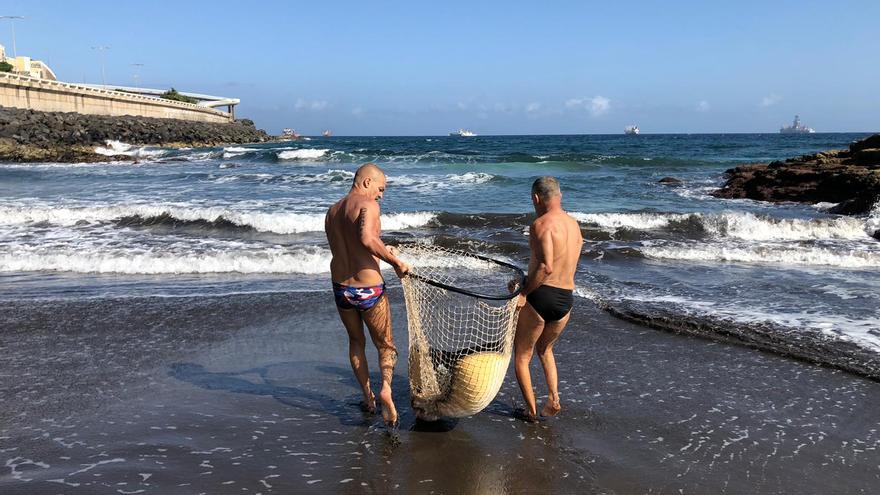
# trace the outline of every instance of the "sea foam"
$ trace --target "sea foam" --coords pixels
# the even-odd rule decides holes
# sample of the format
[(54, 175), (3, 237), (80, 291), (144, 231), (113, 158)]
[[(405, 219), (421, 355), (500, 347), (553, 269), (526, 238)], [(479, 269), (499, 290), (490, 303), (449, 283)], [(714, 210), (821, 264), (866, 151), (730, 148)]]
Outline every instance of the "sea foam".
[(304, 160), (320, 158), (327, 154), (329, 150), (327, 149), (298, 149), (294, 150), (287, 150), (278, 152), (277, 157), (282, 160)]
[[(104, 223), (129, 217), (153, 218), (165, 215), (180, 221), (202, 221), (213, 222), (222, 219), (243, 227), (249, 227), (262, 232), (271, 232), (281, 234), (290, 234), (306, 232), (318, 232), (324, 230), (324, 213), (270, 212), (255, 210), (243, 210), (224, 207), (202, 207), (186, 204), (151, 205), (141, 204), (139, 205), (118, 205), (75, 207), (24, 207), (0, 206), (0, 225), (11, 225), (31, 223), (47, 223), (52, 225), (71, 226), (83, 223)], [(437, 217), (435, 212), (400, 212), (381, 216), (382, 227), (386, 230), (401, 230), (424, 226)]]
[(109, 252), (94, 251), (46, 252), (29, 251), (0, 254), (0, 271), (57, 271), (87, 273), (150, 274), (240, 273), (251, 274), (282, 274), (286, 273), (307, 274), (329, 273), (330, 251), (319, 247), (294, 250), (277, 249), (256, 251), (177, 254), (160, 251), (149, 251), (121, 250)]
[[(179, 243), (159, 248), (146, 249), (139, 245), (133, 244), (125, 247), (94, 244), (90, 245), (76, 242), (56, 243), (49, 247), (33, 245), (8, 246), (9, 250), (0, 253), (0, 272), (21, 272), (50, 271), (86, 273), (149, 274), (198, 274), (221, 273), (264, 274), (328, 274), (332, 255), (328, 249), (314, 246), (304, 246), (289, 248), (275, 246), (269, 247), (229, 242), (223, 243), (216, 241), (211, 243)], [(430, 255), (413, 256), (404, 250), (403, 257), (415, 267), (448, 267), (452, 270), (465, 270), (472, 271), (485, 269), (485, 263), (472, 258)], [(388, 265), (382, 263), (382, 269), (391, 269)]]
[(855, 247), (848, 249), (842, 248), (830, 249), (826, 247), (773, 245), (739, 246), (712, 244), (686, 245), (648, 246), (639, 249), (649, 258), (709, 262), (767, 263), (789, 265), (806, 265), (831, 266), (847, 268), (880, 268), (880, 251), (861, 249)]
[(804, 240), (844, 239), (854, 240), (863, 239), (873, 233), (872, 227), (873, 217), (867, 220), (845, 216), (809, 219), (777, 218), (745, 212), (728, 212), (708, 214), (698, 213), (685, 214), (675, 213), (587, 213), (573, 212), (572, 216), (581, 223), (595, 225), (604, 230), (616, 230), (622, 228), (637, 230), (650, 230), (666, 228), (677, 222), (692, 221), (698, 222), (709, 235), (718, 238), (731, 238), (754, 241), (783, 240), (787, 241)]
[(133, 145), (114, 140), (107, 140), (105, 146), (100, 146), (95, 148), (95, 153), (107, 156), (129, 156), (139, 158), (143, 158), (158, 157), (164, 155), (168, 151), (160, 149), (148, 149), (145, 147), (137, 147)]

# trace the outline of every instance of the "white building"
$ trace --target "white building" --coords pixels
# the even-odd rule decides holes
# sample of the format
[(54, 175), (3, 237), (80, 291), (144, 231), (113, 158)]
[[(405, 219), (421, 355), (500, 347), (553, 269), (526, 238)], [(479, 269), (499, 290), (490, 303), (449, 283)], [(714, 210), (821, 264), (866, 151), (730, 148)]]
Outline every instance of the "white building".
[(42, 79), (53, 80), (57, 80), (57, 77), (48, 65), (41, 61), (32, 59), (26, 56), (8, 57), (6, 55), (5, 47), (0, 44), (0, 61), (8, 63), (12, 66), (12, 73)]

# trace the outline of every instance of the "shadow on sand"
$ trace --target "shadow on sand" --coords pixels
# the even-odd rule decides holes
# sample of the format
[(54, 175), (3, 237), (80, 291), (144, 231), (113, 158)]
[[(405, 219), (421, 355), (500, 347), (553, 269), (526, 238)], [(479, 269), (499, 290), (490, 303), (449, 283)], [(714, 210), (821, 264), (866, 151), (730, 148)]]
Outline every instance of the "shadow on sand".
[[(314, 412), (333, 415), (343, 424), (369, 426), (377, 417), (360, 411), (360, 388), (349, 369), (339, 367), (314, 365), (316, 363), (284, 362), (235, 371), (208, 371), (203, 365), (194, 363), (175, 363), (170, 366), (169, 375), (178, 380), (186, 382), (203, 389), (271, 397), (282, 404)], [(288, 385), (296, 377), (301, 377), (299, 386)], [(371, 383), (379, 383), (380, 377), (371, 375)], [(395, 393), (395, 400), (399, 401), (400, 393)], [(355, 389), (356, 393), (352, 394), (346, 389)], [(338, 391), (339, 395), (333, 395), (333, 391)], [(394, 377), (399, 380), (404, 378)]]
[[(371, 415), (360, 410), (360, 387), (349, 368), (321, 364), (297, 362), (283, 362), (235, 371), (208, 371), (203, 365), (195, 363), (173, 363), (170, 367), (169, 376), (203, 389), (271, 397), (282, 404), (318, 413), (329, 414), (338, 418), (341, 424), (352, 426), (369, 426), (382, 416)], [(459, 423), (459, 419), (449, 418), (429, 422), (418, 419), (409, 405), (410, 399), (407, 378), (396, 374), (392, 383), (401, 426), (412, 431), (431, 433), (444, 433), (454, 430)], [(370, 377), (375, 393), (381, 378), (376, 372)], [(292, 386), (288, 384), (295, 377), (301, 377), (302, 385)], [(335, 396), (331, 393), (338, 390), (340, 394)], [(348, 388), (355, 392), (349, 394)]]

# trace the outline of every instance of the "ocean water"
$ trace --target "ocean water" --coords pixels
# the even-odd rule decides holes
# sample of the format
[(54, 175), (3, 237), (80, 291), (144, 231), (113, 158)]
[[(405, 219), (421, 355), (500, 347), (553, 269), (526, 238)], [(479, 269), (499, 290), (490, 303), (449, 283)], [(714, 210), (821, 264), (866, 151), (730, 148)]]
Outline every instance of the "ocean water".
[[(880, 227), (880, 206), (868, 216), (850, 217), (828, 214), (828, 205), (773, 204), (712, 198), (708, 193), (721, 185), (723, 172), (731, 166), (844, 147), (864, 134), (818, 134), (798, 136), (752, 135), (535, 136), (314, 138), (306, 141), (195, 149), (137, 148), (114, 142), (100, 150), (105, 154), (126, 153), (138, 162), (91, 164), (0, 164), (0, 299), (63, 299), (113, 296), (218, 294), (329, 289), (329, 253), (322, 229), (325, 209), (347, 192), (356, 167), (371, 160), (384, 168), (389, 178), (381, 223), (388, 240), (421, 240), (464, 249), (527, 265), (527, 226), (533, 217), (528, 191), (535, 177), (554, 174), (562, 182), (565, 208), (580, 222), (587, 241), (577, 277), (577, 294), (600, 305), (621, 306), (638, 313), (735, 326), (755, 326), (816, 333), (880, 353), (880, 243), (869, 236)], [(685, 181), (679, 188), (657, 184), (666, 175)]]

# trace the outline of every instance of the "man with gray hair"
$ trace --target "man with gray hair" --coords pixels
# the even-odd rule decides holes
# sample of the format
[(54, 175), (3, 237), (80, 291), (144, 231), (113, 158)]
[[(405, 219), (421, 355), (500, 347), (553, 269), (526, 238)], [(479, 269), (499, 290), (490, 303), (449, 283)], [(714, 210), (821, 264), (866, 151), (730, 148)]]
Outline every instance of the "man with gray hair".
[(548, 389), (548, 399), (541, 412), (541, 416), (555, 416), (561, 409), (558, 388), (557, 369), (552, 347), (569, 321), (573, 300), (574, 278), (583, 242), (580, 228), (576, 220), (566, 213), (561, 206), (562, 195), (558, 181), (553, 177), (545, 176), (537, 179), (532, 185), (531, 200), (538, 216), (529, 229), (530, 258), (527, 278), (518, 303), (521, 308), (517, 326), (514, 345), (516, 374), (526, 405), (525, 410), (518, 411), (518, 415), (528, 421), (536, 421), (538, 417), (535, 395), (532, 386), (529, 364), (536, 350), (543, 367)]

